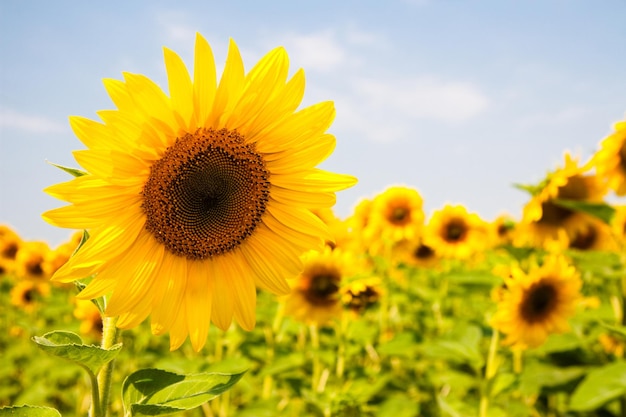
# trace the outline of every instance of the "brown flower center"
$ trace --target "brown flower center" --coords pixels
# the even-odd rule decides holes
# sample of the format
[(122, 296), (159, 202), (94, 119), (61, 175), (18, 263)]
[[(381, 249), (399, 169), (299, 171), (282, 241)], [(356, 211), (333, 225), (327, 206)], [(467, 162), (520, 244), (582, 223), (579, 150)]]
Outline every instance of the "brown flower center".
[(143, 200), (142, 208), (147, 217), (146, 228), (170, 253), (194, 260), (201, 260), (226, 253), (234, 249), (252, 234), (265, 212), (269, 197), (270, 181), (264, 160), (250, 144), (246, 144), (243, 137), (235, 131), (206, 129), (200, 129), (194, 133), (178, 138), (174, 144), (166, 150), (162, 158), (154, 163), (142, 192)]
[(392, 224), (401, 226), (404, 225), (410, 221), (410, 211), (407, 207), (401, 206), (396, 206), (391, 208), (390, 213), (389, 211), (388, 219)]
[(557, 303), (557, 291), (552, 283), (543, 281), (533, 284), (525, 295), (520, 307), (522, 318), (530, 324), (544, 321), (553, 310)]
[(302, 290), (303, 295), (307, 301), (316, 306), (330, 306), (336, 303), (338, 298), (340, 275), (338, 271), (326, 268), (322, 268), (318, 271), (312, 271), (309, 278), (308, 286)]
[(624, 140), (620, 148), (619, 155), (619, 160), (620, 158), (619, 164), (623, 171), (626, 171), (626, 140)]
[(448, 223), (445, 227), (444, 235), (444, 239), (449, 242), (455, 243), (463, 240), (467, 232), (467, 226), (462, 220), (454, 219)]
[(433, 249), (430, 247), (424, 244), (420, 244), (414, 251), (413, 253), (414, 257), (418, 259), (423, 260), (429, 259), (433, 257), (435, 253)]
[(590, 226), (585, 230), (576, 232), (573, 238), (570, 243), (570, 248), (582, 250), (586, 250), (591, 249), (598, 238), (598, 233), (595, 227)]

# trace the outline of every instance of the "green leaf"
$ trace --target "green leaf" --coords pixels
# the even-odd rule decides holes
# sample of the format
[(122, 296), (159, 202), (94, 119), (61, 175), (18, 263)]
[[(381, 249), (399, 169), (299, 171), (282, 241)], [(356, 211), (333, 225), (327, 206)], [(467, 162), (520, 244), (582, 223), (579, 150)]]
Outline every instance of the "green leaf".
[(64, 166), (50, 162), (47, 162), (50, 164), (66, 172), (75, 177), (78, 177), (83, 176), (88, 174), (88, 172), (77, 169)]
[(570, 409), (577, 411), (588, 411), (596, 409), (605, 403), (617, 398), (626, 395), (626, 362), (620, 361), (592, 370), (578, 386), (572, 395), (570, 403)]
[(600, 324), (611, 332), (620, 336), (626, 338), (626, 326), (621, 325), (621, 326), (606, 324), (608, 323), (600, 323)]
[(54, 356), (60, 357), (69, 360), (90, 370), (93, 374), (97, 373), (101, 366), (114, 359), (122, 348), (122, 344), (117, 344), (108, 349), (93, 345), (84, 345), (82, 339), (77, 334), (66, 331), (53, 331), (41, 336), (34, 336), (32, 339), (37, 345), (41, 349)]
[(61, 417), (61, 414), (57, 410), (53, 408), (37, 406), (27, 405), (22, 405), (20, 406), (16, 406), (6, 407), (0, 408), (0, 417), (10, 416), (15, 417)]
[(134, 416), (143, 415), (153, 416), (174, 413), (192, 409), (197, 407), (216, 397), (229, 389), (240, 380), (244, 373), (201, 373), (184, 375), (157, 369), (142, 369), (128, 376), (123, 383), (122, 391), (125, 414)]
[(605, 203), (599, 203), (577, 200), (555, 199), (554, 202), (557, 205), (571, 210), (588, 214), (601, 220), (606, 224), (610, 224), (616, 210), (611, 206)]

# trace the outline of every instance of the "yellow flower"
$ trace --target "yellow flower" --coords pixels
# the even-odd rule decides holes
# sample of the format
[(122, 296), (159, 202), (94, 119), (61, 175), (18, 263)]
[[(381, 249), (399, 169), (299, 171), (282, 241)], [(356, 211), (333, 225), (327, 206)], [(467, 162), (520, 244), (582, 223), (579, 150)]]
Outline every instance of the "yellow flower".
[(403, 186), (391, 186), (373, 199), (368, 224), (364, 231), (364, 238), (370, 244), (370, 248), (373, 253), (377, 253), (379, 248), (387, 243), (392, 244), (404, 240), (414, 240), (421, 234), (424, 224), (423, 201), (418, 191), (412, 188)]
[(332, 251), (327, 247), (323, 252), (311, 251), (302, 256), (304, 268), (300, 275), (294, 281), (292, 285), (292, 292), (281, 300), (284, 304), (285, 314), (291, 316), (300, 321), (310, 324), (324, 325), (335, 319), (340, 317), (342, 311), (341, 292), (342, 280), (349, 275), (354, 262), (350, 254), (339, 250)]
[(38, 280), (22, 279), (10, 290), (10, 300), (11, 304), (28, 312), (33, 312), (38, 306), (41, 301), (49, 295), (50, 291), (50, 286), (48, 282)]
[(397, 260), (402, 263), (416, 267), (423, 268), (432, 268), (439, 264), (440, 258), (432, 247), (425, 243), (423, 238), (412, 241), (404, 240), (395, 245), (393, 249), (393, 253)]
[(283, 47), (270, 51), (246, 75), (237, 45), (231, 41), (223, 74), (218, 83), (212, 51), (205, 39), (197, 35), (192, 79), (179, 56), (167, 48), (164, 52), (169, 91), (169, 97), (154, 83), (142, 75), (124, 73), (124, 81), (105, 79), (105, 86), (118, 110), (98, 112), (103, 123), (79, 117), (70, 118), (72, 129), (88, 149), (74, 152), (75, 159), (89, 174), (46, 189), (49, 194), (72, 204), (44, 213), (45, 220), (56, 226), (89, 230), (90, 240), (54, 275), (55, 280), (67, 282), (97, 274), (80, 296), (83, 300), (109, 294), (106, 315), (119, 316), (118, 327), (132, 328), (150, 316), (153, 334), (170, 333), (170, 349), (177, 349), (189, 336), (194, 350), (200, 350), (205, 343), (211, 321), (222, 330), (230, 327), (233, 317), (246, 331), (255, 327), (256, 286), (280, 295), (290, 292), (286, 278), (297, 276), (302, 266), (299, 256), (308, 249), (319, 248), (331, 238), (324, 223), (310, 209), (327, 208), (335, 204), (335, 192), (353, 185), (357, 179), (315, 168), (334, 151), (335, 137), (326, 133), (335, 115), (333, 102), (324, 102), (297, 111), (304, 94), (304, 72), (299, 70), (288, 80), (288, 57)]
[(569, 248), (584, 251), (598, 250), (607, 251), (615, 251), (618, 247), (616, 239), (612, 234), (612, 231), (610, 226), (596, 218), (588, 215), (580, 216), (579, 225), (571, 232), (572, 234), (569, 238)]
[(15, 260), (16, 255), (22, 242), (22, 241), (18, 234), (14, 232), (11, 228), (5, 225), (0, 225), (0, 259)]
[(435, 211), (428, 222), (425, 230), (424, 243), (428, 247), (433, 249), (438, 256), (445, 258), (467, 259), (474, 254), (479, 252), (486, 248), (488, 244), (487, 223), (474, 213), (469, 213), (465, 207), (461, 205), (445, 205), (443, 208)]
[(18, 277), (26, 279), (48, 279), (52, 273), (50, 265), (47, 261), (50, 251), (50, 247), (46, 242), (40, 241), (26, 241), (21, 244), (15, 258), (15, 273)]
[(606, 185), (601, 178), (595, 175), (584, 175), (590, 166), (586, 165), (581, 167), (570, 155), (566, 153), (564, 166), (549, 174), (544, 187), (524, 206), (522, 219), (515, 232), (514, 244), (537, 246), (545, 248), (555, 242), (561, 242), (565, 248), (568, 244), (568, 240), (573, 238), (583, 225), (580, 220), (586, 215), (556, 204), (557, 199), (600, 203), (606, 193)]
[(608, 180), (609, 187), (614, 190), (617, 195), (622, 196), (626, 195), (626, 120), (617, 122), (614, 126), (614, 132), (602, 141), (600, 150), (597, 151), (592, 160), (592, 163), (596, 170), (597, 175)]
[(376, 277), (369, 277), (365, 278), (354, 279), (342, 286), (341, 290), (342, 296), (341, 296), (344, 306), (356, 314), (361, 314), (366, 310), (370, 308), (377, 303), (381, 296), (383, 290), (380, 278)]
[(507, 335), (504, 343), (519, 348), (536, 347), (544, 343), (549, 334), (565, 332), (569, 329), (568, 319), (575, 313), (576, 306), (580, 300), (580, 290), (582, 283), (578, 271), (561, 256), (551, 255), (546, 258), (541, 266), (534, 266), (526, 273), (518, 267), (511, 267), (509, 277), (505, 279), (506, 287), (499, 290), (496, 299), (498, 303), (497, 310), (491, 321), (492, 326)]

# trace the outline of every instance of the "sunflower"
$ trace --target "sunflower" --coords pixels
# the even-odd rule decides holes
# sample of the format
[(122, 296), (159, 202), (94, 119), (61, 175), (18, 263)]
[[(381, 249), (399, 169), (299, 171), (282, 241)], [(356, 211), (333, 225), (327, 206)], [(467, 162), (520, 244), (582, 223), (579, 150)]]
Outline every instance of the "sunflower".
[(600, 150), (597, 151), (592, 160), (592, 163), (596, 170), (597, 175), (608, 180), (609, 187), (614, 190), (617, 195), (622, 196), (626, 195), (626, 120), (617, 122), (614, 126), (614, 132), (602, 141)]
[(524, 207), (522, 219), (516, 230), (514, 241), (516, 245), (527, 245), (545, 247), (553, 242), (563, 242), (564, 247), (580, 231), (581, 219), (585, 214), (559, 205), (557, 200), (579, 201), (597, 203), (602, 202), (607, 190), (605, 182), (598, 175), (584, 174), (589, 170), (590, 165), (579, 166), (578, 161), (572, 158), (569, 154), (565, 154), (565, 162), (563, 167), (557, 169), (548, 175), (540, 189)]
[(350, 254), (339, 250), (332, 251), (326, 247), (322, 252), (310, 251), (302, 256), (304, 268), (300, 275), (295, 279), (292, 285), (292, 292), (280, 300), (284, 303), (285, 314), (293, 317), (297, 320), (310, 324), (324, 325), (339, 317), (342, 311), (341, 295), (342, 282), (350, 273), (349, 271), (354, 264)]
[(288, 57), (283, 47), (267, 53), (246, 75), (237, 45), (231, 40), (223, 73), (217, 83), (213, 54), (204, 37), (196, 35), (193, 80), (177, 54), (164, 48), (169, 97), (146, 76), (124, 73), (124, 81), (108, 79), (103, 83), (118, 110), (98, 112), (102, 123), (79, 117), (69, 119), (73, 130), (88, 149), (73, 152), (76, 159), (88, 174), (48, 188), (46, 193), (72, 204), (43, 213), (50, 224), (65, 228), (88, 229), (91, 237), (74, 256), (57, 271), (53, 279), (66, 282), (96, 275), (79, 297), (86, 300), (109, 294), (106, 316), (118, 316), (117, 326), (123, 328), (135, 327), (150, 315), (153, 334), (170, 333), (170, 348), (175, 350), (189, 337), (195, 351), (204, 346), (211, 321), (221, 329), (228, 329), (233, 319), (247, 331), (255, 326), (256, 286), (276, 294), (289, 293), (287, 279), (298, 275), (302, 266), (299, 256), (307, 250), (323, 247), (325, 240), (331, 240), (326, 226), (310, 209), (331, 207), (335, 202), (335, 192), (354, 185), (356, 178), (315, 168), (334, 151), (335, 137), (327, 133), (335, 114), (333, 102), (323, 102), (297, 111), (304, 94), (304, 72), (299, 70), (288, 80)]
[(510, 216), (506, 214), (502, 214), (489, 224), (493, 238), (493, 244), (494, 246), (510, 244), (512, 243), (514, 235), (514, 231), (516, 226), (516, 221)]
[(37, 309), (41, 301), (50, 295), (50, 286), (48, 282), (38, 280), (22, 279), (14, 286), (12, 288), (10, 292), (10, 300), (11, 304), (22, 309), (27, 312), (32, 312)]
[(423, 237), (420, 238), (413, 241), (404, 240), (395, 245), (393, 249), (393, 255), (400, 263), (420, 268), (432, 268), (439, 264), (440, 258), (434, 249), (425, 242)]
[(379, 277), (371, 277), (354, 279), (342, 286), (341, 291), (342, 296), (341, 297), (343, 305), (355, 314), (361, 314), (379, 302), (383, 290), (382, 283)]
[(17, 233), (16, 233), (9, 227), (5, 225), (0, 225), (0, 259), (9, 260), (15, 260), (16, 255), (22, 242), (22, 240)]
[(466, 259), (484, 249), (488, 244), (487, 223), (476, 214), (468, 212), (464, 206), (460, 205), (452, 205), (448, 204), (433, 213), (426, 226), (424, 240), (424, 244), (429, 248), (433, 249), (437, 255), (443, 258), (447, 258)]
[(21, 244), (15, 258), (15, 273), (18, 277), (26, 279), (48, 279), (51, 275), (50, 265), (47, 261), (51, 251), (49, 246), (46, 242), (40, 241), (26, 241)]
[(391, 186), (373, 198), (368, 224), (364, 231), (364, 238), (370, 246), (370, 250), (375, 253), (387, 244), (392, 244), (404, 240), (414, 240), (421, 234), (424, 223), (423, 201), (418, 191), (412, 188), (403, 186)]
[(561, 256), (551, 255), (546, 258), (541, 266), (532, 266), (527, 273), (516, 267), (511, 267), (510, 274), (505, 280), (505, 286), (498, 293), (497, 299), (498, 303), (497, 310), (491, 320), (491, 325), (508, 336), (503, 343), (521, 348), (536, 347), (544, 343), (549, 334), (565, 332), (570, 328), (567, 321), (574, 313), (580, 297), (580, 291), (582, 284), (578, 271)]
[(580, 223), (572, 233), (568, 240), (568, 248), (583, 251), (599, 250), (602, 251), (616, 251), (618, 248), (618, 243), (613, 234), (610, 226), (598, 219), (589, 215), (581, 216)]

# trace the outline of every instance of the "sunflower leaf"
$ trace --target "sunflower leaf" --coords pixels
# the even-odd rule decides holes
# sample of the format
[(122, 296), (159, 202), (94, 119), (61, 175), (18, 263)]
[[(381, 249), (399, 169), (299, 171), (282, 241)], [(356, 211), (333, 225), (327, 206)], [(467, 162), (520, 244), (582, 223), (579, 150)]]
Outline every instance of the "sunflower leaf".
[(19, 406), (13, 406), (0, 408), (0, 417), (8, 416), (17, 417), (61, 417), (61, 414), (56, 409), (48, 407), (27, 405), (21, 405)]
[(229, 389), (240, 380), (244, 373), (214, 373), (180, 374), (158, 369), (142, 369), (128, 376), (123, 383), (122, 392), (125, 415), (137, 416), (141, 415), (150, 416), (174, 413), (193, 409), (213, 399)]
[(60, 357), (71, 361), (85, 368), (94, 374), (105, 364), (115, 358), (121, 349), (122, 344), (117, 344), (108, 349), (93, 345), (84, 345), (82, 339), (77, 334), (66, 331), (53, 331), (40, 336), (34, 336), (32, 339), (37, 345), (41, 349), (54, 356)]
[(593, 410), (610, 401), (626, 395), (626, 362), (618, 361), (595, 369), (588, 373), (584, 380), (578, 386), (571, 397), (570, 405), (570, 409), (576, 411), (588, 411)]
[(58, 168), (66, 172), (75, 177), (78, 177), (83, 176), (89, 174), (85, 171), (79, 170), (80, 169), (72, 168), (53, 163), (48, 161), (49, 164)]
[(626, 338), (626, 326), (617, 326), (604, 323), (598, 323), (613, 333), (618, 335), (622, 337), (622, 338)]
[(599, 219), (605, 223), (610, 224), (616, 209), (605, 203), (597, 203), (585, 201), (560, 199), (554, 199), (554, 203), (559, 206), (568, 209), (578, 212), (583, 212)]

